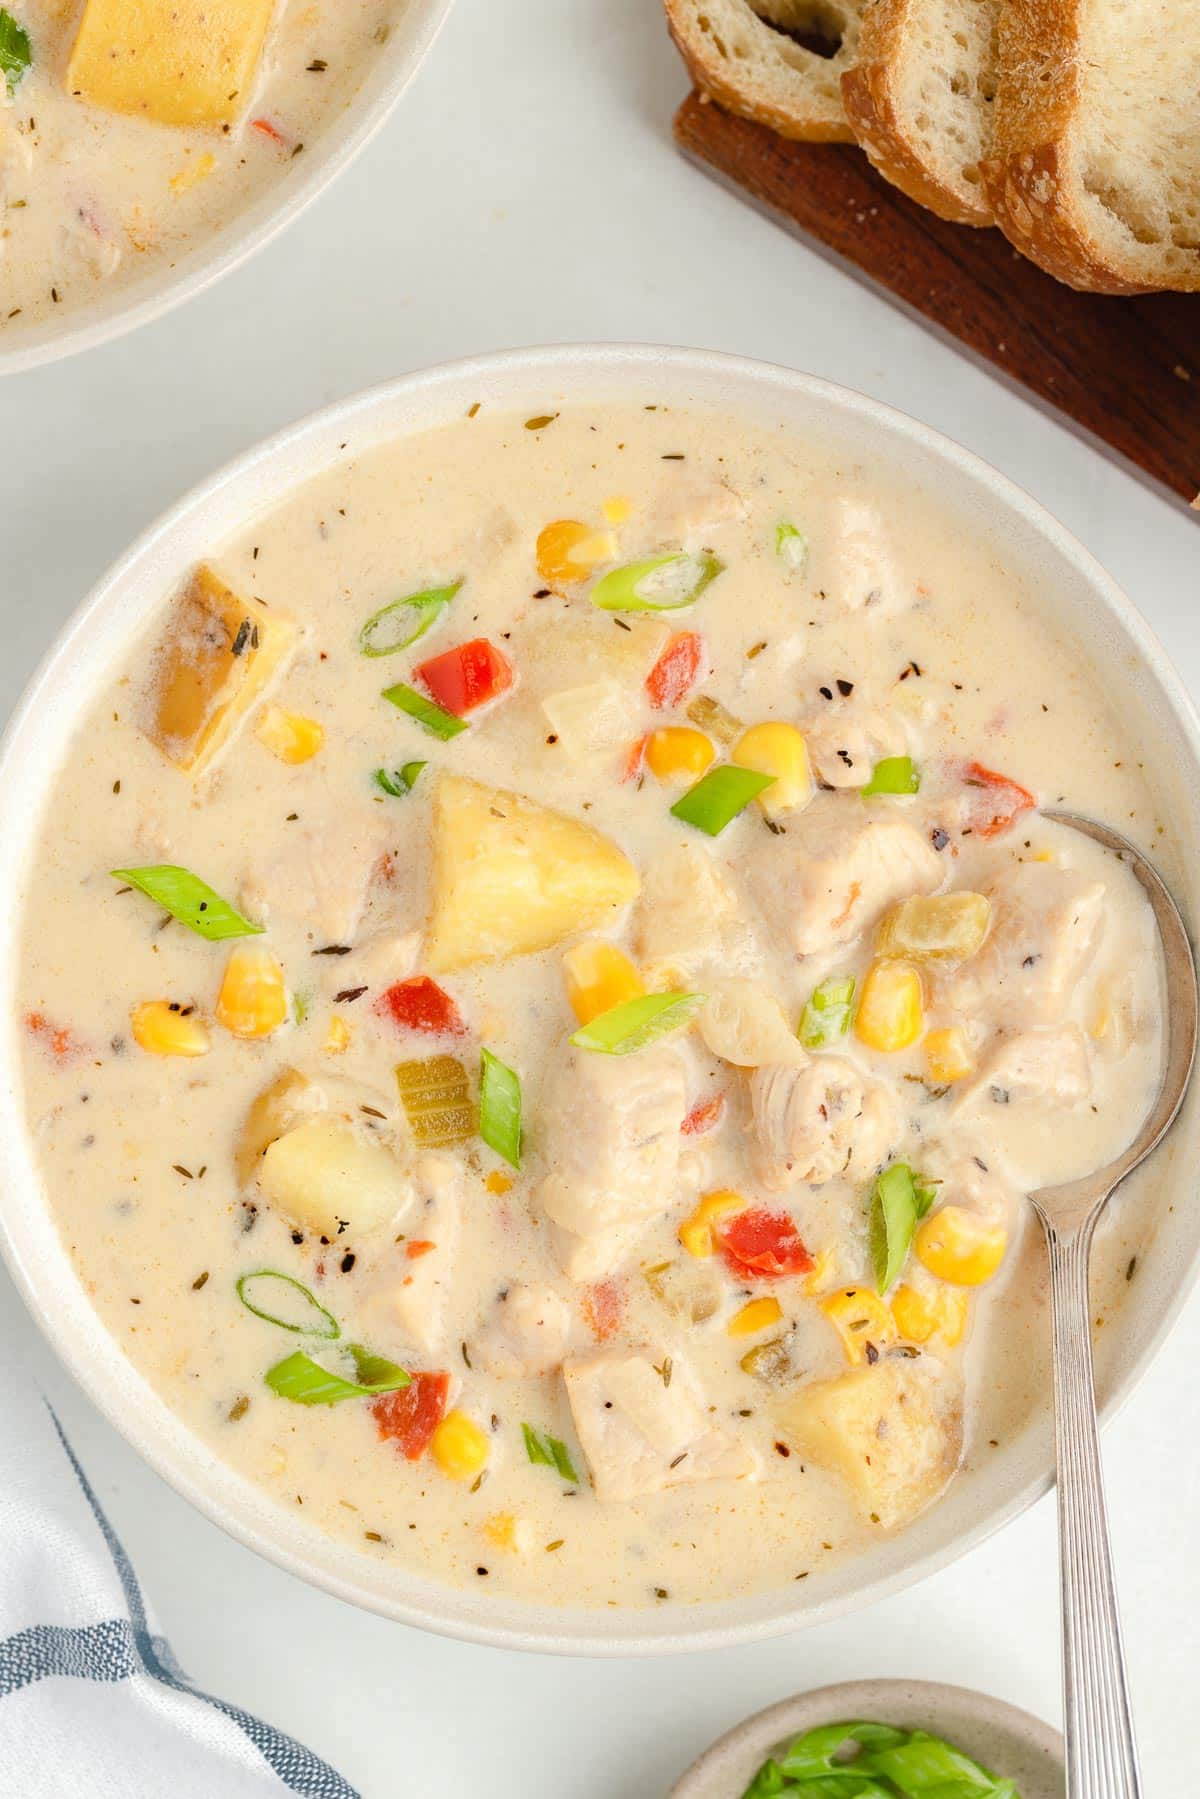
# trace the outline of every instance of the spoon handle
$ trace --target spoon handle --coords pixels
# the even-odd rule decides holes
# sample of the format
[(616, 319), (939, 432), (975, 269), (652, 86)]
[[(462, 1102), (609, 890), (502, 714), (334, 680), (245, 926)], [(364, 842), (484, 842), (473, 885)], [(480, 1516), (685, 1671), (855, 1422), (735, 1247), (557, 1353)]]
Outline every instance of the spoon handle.
[(1062, 1235), (1044, 1218), (1051, 1267), (1065, 1714), (1069, 1799), (1140, 1799), (1141, 1787), (1109, 1541), (1097, 1422), (1089, 1318), (1089, 1261), (1095, 1213), (1079, 1227)]

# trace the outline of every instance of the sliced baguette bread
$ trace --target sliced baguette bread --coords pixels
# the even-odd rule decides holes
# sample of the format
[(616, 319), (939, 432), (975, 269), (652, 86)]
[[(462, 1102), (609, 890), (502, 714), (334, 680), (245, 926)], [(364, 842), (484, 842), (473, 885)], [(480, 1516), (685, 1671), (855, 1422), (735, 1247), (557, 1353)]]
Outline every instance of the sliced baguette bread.
[(998, 222), (1014, 246), (1057, 278), (1078, 289), (1128, 295), (1166, 288), (1200, 291), (1200, 8), (1168, 0), (1007, 0), (998, 32), (998, 82), (992, 156), (985, 164), (985, 184)]
[(784, 137), (817, 141), (852, 141), (854, 136), (843, 107), (839, 78), (856, 58), (862, 0), (752, 0), (664, 0), (669, 29), (696, 85), (728, 109), (769, 126)]
[(858, 61), (841, 76), (842, 95), (847, 116), (865, 152), (882, 174), (912, 198), (947, 220), (983, 227), (994, 221), (979, 166), (991, 147), (993, 103), (996, 85), (995, 42), (1000, 0), (872, 0), (863, 12)]

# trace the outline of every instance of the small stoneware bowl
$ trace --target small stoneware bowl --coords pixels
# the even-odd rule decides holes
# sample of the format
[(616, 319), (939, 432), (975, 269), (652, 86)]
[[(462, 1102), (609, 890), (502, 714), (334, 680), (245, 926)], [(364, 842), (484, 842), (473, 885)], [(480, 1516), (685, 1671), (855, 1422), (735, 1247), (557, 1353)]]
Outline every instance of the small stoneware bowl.
[(1022, 1799), (1065, 1799), (1064, 1740), (1056, 1730), (1024, 1711), (983, 1694), (963, 1688), (937, 1683), (881, 1679), (837, 1684), (789, 1698), (753, 1716), (721, 1737), (691, 1766), (670, 1791), (669, 1799), (739, 1799), (759, 1767), (772, 1753), (809, 1729), (841, 1721), (866, 1720), (888, 1723), (907, 1730), (919, 1729), (943, 1737), (997, 1776), (1013, 1780)]

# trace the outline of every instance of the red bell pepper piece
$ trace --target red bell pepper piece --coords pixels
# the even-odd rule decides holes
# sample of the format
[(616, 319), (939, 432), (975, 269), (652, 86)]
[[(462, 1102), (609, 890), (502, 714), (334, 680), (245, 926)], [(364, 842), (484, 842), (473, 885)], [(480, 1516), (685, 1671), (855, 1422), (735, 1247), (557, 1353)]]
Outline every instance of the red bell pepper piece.
[(772, 1278), (807, 1273), (814, 1265), (814, 1259), (803, 1243), (790, 1216), (782, 1212), (770, 1212), (763, 1208), (750, 1208), (717, 1225), (716, 1234), (727, 1266), (739, 1277)]
[(450, 1380), (449, 1372), (413, 1372), (408, 1386), (378, 1397), (371, 1402), (371, 1410), (376, 1420), (379, 1436), (385, 1440), (394, 1440), (407, 1460), (415, 1461), (421, 1458), (445, 1412)]
[(1036, 797), (1012, 779), (985, 767), (976, 760), (965, 765), (964, 776), (967, 787), (972, 790), (968, 827), (974, 835), (986, 838), (993, 837), (1009, 827), (1020, 813), (1037, 806)]
[(464, 1035), (467, 1028), (454, 1000), (428, 976), (416, 976), (389, 986), (377, 1002), (376, 1009), (402, 1028), (434, 1035)]
[(437, 703), (455, 716), (462, 717), (511, 688), (514, 681), (513, 668), (502, 653), (485, 638), (478, 638), (447, 651), (419, 665), (414, 672)]
[(646, 679), (645, 685), (651, 704), (657, 709), (668, 709), (678, 705), (694, 685), (705, 659), (704, 642), (700, 634), (693, 631), (681, 631), (671, 637)]
[(689, 1110), (680, 1127), (682, 1134), (691, 1136), (705, 1134), (716, 1126), (723, 1114), (725, 1103), (724, 1094), (718, 1093), (707, 1100), (699, 1102)]

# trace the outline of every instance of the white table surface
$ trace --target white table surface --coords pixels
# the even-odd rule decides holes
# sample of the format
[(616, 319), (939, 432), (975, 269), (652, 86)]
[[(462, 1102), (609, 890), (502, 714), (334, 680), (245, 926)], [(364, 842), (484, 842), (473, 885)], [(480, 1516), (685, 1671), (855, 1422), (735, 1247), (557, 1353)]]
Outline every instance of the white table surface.
[[(5, 710), (60, 625), (110, 561), (165, 505), (232, 453), (330, 399), (408, 369), (494, 347), (587, 338), (675, 342), (749, 354), (824, 375), (892, 403), (966, 444), (1036, 494), (1103, 560), (1146, 614), (1193, 689), (1200, 693), (1200, 524), (1138, 485), (1002, 386), (685, 165), (671, 146), (670, 116), (686, 85), (653, 0), (461, 0), (430, 61), (370, 151), (284, 237), (209, 294), (130, 338), (0, 386), (0, 700)], [(1, 1275), (0, 1328), (48, 1391), (136, 1564), (183, 1665), (195, 1679), (308, 1741), (371, 1799), (478, 1793), (492, 1799), (653, 1799), (704, 1744), (748, 1712), (815, 1683), (869, 1675), (908, 1675), (973, 1684), (1058, 1721), (1059, 1691), (1054, 1513), (1049, 1499), (981, 1550), (910, 1592), (821, 1629), (706, 1657), (623, 1663), (522, 1657), (417, 1634), (313, 1592), (226, 1538), (150, 1473), (65, 1378)], [(1199, 1295), (1135, 1397), (1105, 1436), (1110, 1503), (1149, 1799), (1180, 1792), (1176, 1755), (1192, 1739), (1200, 1632), (1195, 1496), (1200, 1488), (1195, 1371), (1200, 1352)]]

